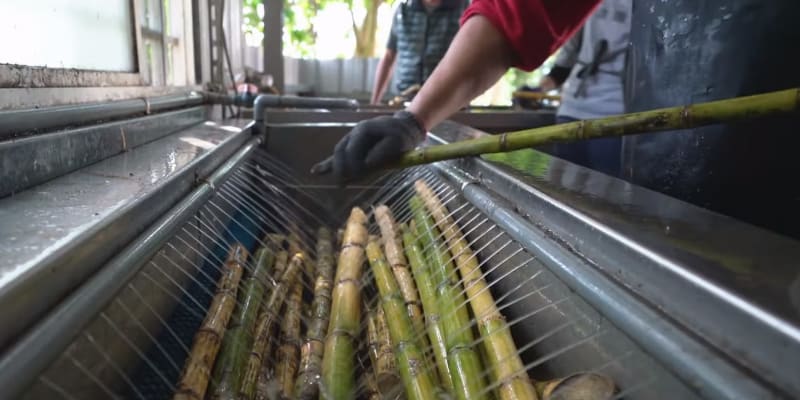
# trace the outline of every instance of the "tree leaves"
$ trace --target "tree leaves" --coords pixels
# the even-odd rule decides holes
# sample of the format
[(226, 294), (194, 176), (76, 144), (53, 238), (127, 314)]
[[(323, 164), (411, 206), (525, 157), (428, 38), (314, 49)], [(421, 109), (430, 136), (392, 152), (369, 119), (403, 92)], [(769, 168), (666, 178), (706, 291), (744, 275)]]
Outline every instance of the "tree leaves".
[[(358, 57), (371, 57), (375, 55), (376, 34), (378, 25), (377, 16), (378, 10), (381, 4), (392, 4), (395, 0), (284, 0), (283, 15), (283, 45), (285, 49), (291, 49), (290, 53), (299, 54), (304, 57), (313, 57), (318, 32), (314, 29), (314, 21), (318, 14), (324, 12), (328, 5), (336, 3), (343, 3), (347, 5), (353, 17), (353, 33), (356, 40), (356, 47), (353, 53)], [(245, 32), (249, 34), (263, 33), (264, 27), (262, 19), (258, 12), (262, 0), (243, 0), (243, 23)], [(355, 14), (364, 14), (360, 21), (356, 21)]]

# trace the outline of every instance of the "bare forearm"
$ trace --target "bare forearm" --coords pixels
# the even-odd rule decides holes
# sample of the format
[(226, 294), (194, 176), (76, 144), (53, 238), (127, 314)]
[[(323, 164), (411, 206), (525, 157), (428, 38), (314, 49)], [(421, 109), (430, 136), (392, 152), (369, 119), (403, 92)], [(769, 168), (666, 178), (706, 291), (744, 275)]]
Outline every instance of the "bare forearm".
[(396, 55), (394, 51), (387, 49), (386, 52), (379, 62), (376, 72), (376, 75), (373, 87), (371, 102), (373, 104), (377, 104), (382, 99), (388, 85), (389, 78), (393, 68)]
[(412, 102), (408, 109), (427, 130), (444, 120), (489, 88), (503, 75), (512, 64), (513, 56), (512, 51), (503, 35), (483, 16), (475, 16), (466, 21), (452, 42), (445, 56)]

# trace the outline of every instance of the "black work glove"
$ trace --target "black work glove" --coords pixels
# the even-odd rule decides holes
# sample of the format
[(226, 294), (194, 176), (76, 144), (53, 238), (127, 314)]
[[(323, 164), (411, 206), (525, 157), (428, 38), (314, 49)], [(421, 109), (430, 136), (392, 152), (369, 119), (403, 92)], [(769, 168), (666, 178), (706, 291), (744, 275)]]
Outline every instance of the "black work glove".
[(400, 159), (403, 153), (414, 149), (425, 137), (425, 131), (422, 126), (410, 112), (400, 111), (391, 116), (382, 116), (360, 122), (345, 136), (335, 146), (333, 155), (313, 167), (310, 173), (317, 174), (322, 174), (333, 172), (339, 182), (344, 182), (364, 176), (367, 172), (387, 165)]

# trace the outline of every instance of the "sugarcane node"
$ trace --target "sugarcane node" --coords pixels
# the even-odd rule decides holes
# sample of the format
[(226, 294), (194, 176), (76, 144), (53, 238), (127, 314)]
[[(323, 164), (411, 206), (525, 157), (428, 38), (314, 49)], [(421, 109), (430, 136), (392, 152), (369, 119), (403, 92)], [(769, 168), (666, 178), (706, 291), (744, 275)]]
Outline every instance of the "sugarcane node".
[(343, 286), (348, 283), (354, 285), (358, 287), (360, 285), (360, 281), (355, 279), (349, 278), (344, 278), (346, 279), (341, 279), (336, 282), (336, 286)]
[(501, 152), (505, 152), (507, 148), (507, 137), (508, 137), (507, 133), (502, 133), (504, 134), (501, 134), (499, 139), (500, 149)]
[(345, 329), (337, 329), (339, 328), (331, 330), (330, 331), (326, 337), (344, 337), (352, 339), (356, 338), (355, 337), (355, 335), (349, 331)]
[(680, 114), (681, 119), (685, 127), (686, 126), (692, 126), (692, 107), (687, 105), (688, 106), (684, 106)]
[(495, 312), (487, 313), (487, 315), (484, 315), (477, 320), (480, 325), (487, 326), (494, 321), (499, 322), (503, 324), (506, 322), (506, 318), (502, 314)]

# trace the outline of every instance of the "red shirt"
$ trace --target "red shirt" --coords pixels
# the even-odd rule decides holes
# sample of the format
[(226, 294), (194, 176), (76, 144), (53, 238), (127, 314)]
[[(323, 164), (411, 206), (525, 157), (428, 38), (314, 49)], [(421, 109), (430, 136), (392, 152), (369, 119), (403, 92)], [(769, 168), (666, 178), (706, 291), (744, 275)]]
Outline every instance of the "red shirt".
[(517, 57), (513, 66), (528, 71), (535, 69), (550, 55), (554, 53), (584, 22), (601, 0), (474, 0), (461, 17), (461, 24), (474, 15), (482, 15), (505, 36)]

